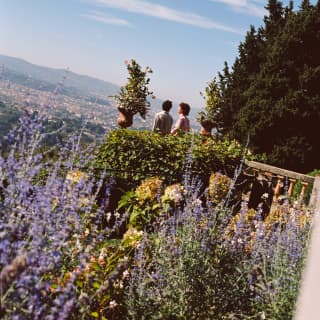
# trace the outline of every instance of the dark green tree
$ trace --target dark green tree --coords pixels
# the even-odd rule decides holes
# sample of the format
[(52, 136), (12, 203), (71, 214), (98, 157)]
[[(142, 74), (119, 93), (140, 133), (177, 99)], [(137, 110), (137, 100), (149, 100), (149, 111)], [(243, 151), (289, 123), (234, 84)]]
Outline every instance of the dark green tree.
[(292, 2), (285, 9), (278, 0), (269, 0), (267, 7), (268, 14), (264, 19), (264, 26), (260, 27), (257, 32), (252, 26), (239, 47), (239, 54), (234, 63), (231, 72), (227, 65), (219, 76), (219, 85), (221, 92), (221, 102), (220, 109), (221, 131), (243, 142), (250, 136), (250, 146), (255, 152), (267, 154), (269, 163), (289, 169), (305, 172), (320, 167), (320, 142), (317, 138), (317, 131), (320, 121), (320, 16), (319, 3), (314, 6), (308, 0), (304, 0), (297, 11), (293, 11)]

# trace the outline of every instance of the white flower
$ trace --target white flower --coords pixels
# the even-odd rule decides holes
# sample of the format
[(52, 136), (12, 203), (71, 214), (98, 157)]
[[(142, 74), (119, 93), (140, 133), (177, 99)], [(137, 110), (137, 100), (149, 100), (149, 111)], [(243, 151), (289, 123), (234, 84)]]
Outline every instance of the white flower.
[(107, 213), (106, 214), (107, 222), (109, 222), (111, 218), (112, 214), (113, 213), (109, 212)]
[(261, 231), (256, 234), (260, 237), (263, 237), (264, 236), (264, 232), (262, 231)]
[(100, 253), (98, 258), (98, 262), (103, 265), (105, 264), (105, 258), (107, 253), (105, 248), (102, 248), (102, 249)]
[(192, 204), (195, 206), (201, 206), (202, 205), (202, 201), (201, 200), (197, 198), (198, 199), (194, 200)]
[(119, 212), (115, 212), (114, 215), (117, 220), (120, 218), (120, 213)]
[(88, 303), (88, 301), (89, 297), (86, 293), (82, 292), (79, 297), (79, 301), (83, 303)]
[(75, 245), (78, 250), (81, 251), (83, 250), (83, 246), (79, 239), (77, 237), (76, 242), (76, 244)]
[(129, 276), (129, 271), (127, 270), (126, 269), (123, 273), (122, 278), (125, 279)]
[(116, 307), (118, 304), (115, 300), (111, 300), (109, 303), (109, 307), (112, 309)]

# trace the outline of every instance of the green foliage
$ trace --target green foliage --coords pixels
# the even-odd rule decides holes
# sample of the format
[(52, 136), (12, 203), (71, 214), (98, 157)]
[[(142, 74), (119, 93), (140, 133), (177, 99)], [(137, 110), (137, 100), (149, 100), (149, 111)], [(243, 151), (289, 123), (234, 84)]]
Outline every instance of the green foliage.
[(318, 167), (320, 151), (320, 144), (314, 133), (317, 131), (320, 118), (319, 108), (320, 100), (319, 84), (320, 78), (320, 11), (318, 5), (303, 4), (299, 10), (293, 11), (291, 3), (288, 7), (283, 7), (281, 2), (274, 0), (269, 0), (267, 7), (269, 13), (264, 19), (264, 25), (256, 31), (253, 27), (249, 30), (244, 41), (239, 47), (239, 54), (230, 71), (227, 65), (219, 76), (219, 87), (221, 91), (221, 100), (220, 113), (221, 119), (220, 130), (243, 142), (250, 136), (250, 148), (256, 153), (266, 153), (268, 157), (268, 163), (296, 171), (306, 172)]
[(139, 230), (146, 230), (150, 233), (154, 228), (154, 223), (159, 222), (158, 218), (167, 216), (180, 206), (184, 198), (184, 189), (181, 184), (170, 185), (164, 189), (162, 181), (156, 177), (152, 177), (145, 180), (133, 191), (129, 191), (123, 194), (118, 204), (118, 210), (124, 209), (129, 215), (128, 227), (133, 227)]
[(220, 171), (232, 176), (235, 168), (239, 163), (243, 155), (244, 151), (243, 147), (234, 140), (215, 140), (211, 139), (205, 140), (201, 135), (188, 135), (176, 136), (170, 135), (164, 136), (148, 131), (134, 131), (123, 129), (109, 132), (104, 143), (98, 152), (96, 159), (96, 166), (110, 170), (117, 177), (126, 179), (129, 187), (135, 187), (143, 180), (151, 176), (156, 176), (160, 178), (166, 186), (168, 185), (182, 181), (186, 166), (187, 158), (187, 153), (192, 152), (191, 172), (206, 181), (209, 177), (210, 173)]
[[(128, 224), (129, 227), (133, 227), (139, 230), (148, 230), (152, 229), (152, 225), (159, 214), (161, 207), (155, 196), (152, 198), (148, 197), (141, 199), (140, 193), (139, 189), (143, 189), (142, 191), (148, 192), (146, 182), (144, 182), (134, 191), (129, 191), (123, 194), (118, 204), (118, 210), (124, 209), (130, 214)], [(160, 193), (160, 189), (158, 192)]]
[(219, 109), (221, 100), (221, 96), (218, 84), (215, 78), (213, 80), (208, 83), (205, 89), (205, 93), (200, 93), (203, 98), (204, 98), (205, 102), (205, 106), (204, 111), (200, 111), (198, 115), (197, 120), (199, 123), (213, 127), (219, 127), (220, 120), (219, 117)]
[(13, 106), (9, 106), (0, 101), (0, 134), (1, 140), (12, 128), (13, 130), (13, 126), (18, 124), (19, 118), (21, 117), (22, 113), (17, 108)]
[(68, 114), (64, 114), (60, 117), (47, 120), (44, 123), (45, 132), (50, 133), (45, 137), (44, 141), (47, 146), (53, 146), (57, 144), (57, 142), (63, 141), (67, 141), (68, 137), (72, 134), (78, 133), (82, 131), (81, 139), (81, 143), (88, 144), (93, 142), (97, 137), (101, 136), (105, 133), (105, 129), (99, 124), (93, 123), (95, 122), (86, 121), (82, 118), (75, 118)]
[[(57, 145), (57, 142), (66, 141), (71, 134), (80, 132), (83, 129), (85, 120), (81, 118), (73, 118), (70, 114), (66, 113), (52, 119), (44, 121), (43, 125), (45, 133), (49, 133), (44, 139), (44, 143), (47, 147)], [(19, 124), (19, 120), (22, 115), (22, 111), (11, 105), (7, 105), (0, 101), (0, 140), (12, 130), (16, 126)], [(105, 133), (105, 129), (99, 124), (87, 121), (84, 132), (83, 131), (81, 142), (84, 143), (90, 143), (97, 137), (101, 136)], [(3, 145), (4, 150), (7, 146), (5, 141), (1, 141)]]
[[(302, 185), (301, 181), (299, 179), (295, 185), (293, 191), (293, 198), (298, 199), (301, 193)], [(310, 183), (306, 189), (306, 190), (303, 201), (308, 204), (311, 196), (313, 185), (311, 184)], [(307, 173), (307, 175), (314, 177), (320, 175), (320, 170), (318, 169), (316, 169), (311, 172)]]
[[(113, 239), (105, 240), (100, 246), (95, 248), (95, 253), (87, 263), (85, 268), (78, 276), (76, 283), (76, 288), (79, 301), (81, 302), (79, 312), (82, 315), (82, 319), (88, 319), (92, 317), (102, 319), (123, 319), (125, 312), (120, 303), (124, 296), (123, 289), (126, 285), (128, 273), (127, 268), (131, 261), (133, 255), (134, 249), (140, 241), (143, 233), (129, 227), (122, 239)], [(75, 314), (69, 319), (80, 319), (79, 314)], [(113, 309), (112, 302), (116, 300), (118, 302)], [(67, 272), (67, 277), (70, 275)]]
[(139, 113), (142, 118), (145, 119), (150, 103), (146, 98), (153, 93), (149, 91), (148, 86), (150, 80), (147, 76), (148, 73), (152, 73), (152, 71), (148, 66), (143, 72), (140, 65), (133, 59), (128, 62), (126, 62), (129, 75), (127, 84), (121, 87), (119, 95), (112, 96), (115, 100), (117, 104), (119, 111), (123, 111), (132, 115)]

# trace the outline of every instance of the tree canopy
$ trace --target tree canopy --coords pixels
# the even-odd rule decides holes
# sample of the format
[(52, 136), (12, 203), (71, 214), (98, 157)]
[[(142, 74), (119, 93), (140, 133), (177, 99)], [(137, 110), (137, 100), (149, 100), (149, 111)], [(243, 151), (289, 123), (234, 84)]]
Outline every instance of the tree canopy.
[(291, 1), (285, 8), (279, 0), (269, 0), (267, 7), (268, 13), (264, 18), (264, 25), (257, 30), (252, 26), (247, 33), (244, 41), (239, 45), (237, 57), (231, 69), (225, 62), (225, 67), (219, 75), (219, 87), (221, 91), (221, 97), (219, 117), (220, 126), (218, 130), (223, 133), (244, 142), (250, 137), (250, 147), (254, 152), (267, 154), (268, 163), (294, 170), (306, 172), (320, 167), (320, 141), (318, 137), (317, 130), (320, 124), (320, 1), (314, 5), (310, 4), (309, 0), (304, 0), (296, 11)]

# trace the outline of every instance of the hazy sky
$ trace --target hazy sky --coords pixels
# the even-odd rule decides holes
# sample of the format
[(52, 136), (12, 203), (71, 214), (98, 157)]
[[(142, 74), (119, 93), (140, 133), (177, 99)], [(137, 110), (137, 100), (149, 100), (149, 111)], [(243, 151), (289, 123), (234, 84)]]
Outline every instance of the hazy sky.
[(127, 75), (124, 60), (134, 58), (142, 67), (149, 66), (155, 71), (151, 76), (150, 87), (160, 99), (169, 98), (176, 102), (185, 101), (190, 103), (192, 107), (203, 107), (203, 101), (199, 92), (204, 90), (207, 81), (211, 80), (223, 67), (225, 61), (232, 64), (237, 54), (238, 45), (244, 38), (246, 32), (251, 24), (257, 27), (263, 24), (266, 1), (254, 0), (0, 0), (0, 53), (21, 58), (33, 63), (51, 67), (64, 68), (69, 67), (71, 71), (92, 76), (121, 85), (125, 84)]

